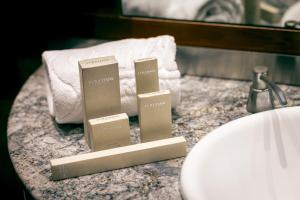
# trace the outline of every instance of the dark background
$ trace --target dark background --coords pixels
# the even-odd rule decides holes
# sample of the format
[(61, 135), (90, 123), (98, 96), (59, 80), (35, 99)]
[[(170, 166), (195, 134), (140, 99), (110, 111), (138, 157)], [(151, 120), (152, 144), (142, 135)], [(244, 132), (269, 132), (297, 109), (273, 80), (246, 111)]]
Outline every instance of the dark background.
[[(24, 187), (15, 172), (8, 154), (7, 143), (7, 121), (13, 101), (21, 87), (27, 79), (41, 64), (41, 53), (45, 50), (49, 50), (53, 41), (64, 41), (71, 37), (88, 38), (92, 38), (95, 31), (95, 24), (93, 20), (88, 17), (88, 13), (101, 13), (114, 14), (110, 12), (116, 12), (118, 5), (117, 1), (103, 1), (94, 2), (90, 0), (77, 3), (74, 1), (66, 2), (48, 1), (30, 2), (22, 3), (15, 1), (1, 6), (1, 18), (2, 24), (1, 28), (2, 36), (0, 84), (0, 165), (1, 197), (9, 195), (9, 199), (24, 199)], [(30, 198), (27, 193), (25, 197)]]

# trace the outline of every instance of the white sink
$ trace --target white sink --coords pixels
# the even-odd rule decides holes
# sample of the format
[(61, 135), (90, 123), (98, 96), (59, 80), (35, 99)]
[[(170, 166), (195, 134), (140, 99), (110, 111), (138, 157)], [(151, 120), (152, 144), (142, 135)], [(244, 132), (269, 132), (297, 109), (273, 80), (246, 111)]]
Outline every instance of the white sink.
[(181, 173), (181, 191), (184, 198), (188, 200), (250, 200), (300, 200), (300, 107), (289, 107), (255, 114), (232, 121), (222, 126), (210, 133), (193, 147), (184, 162)]

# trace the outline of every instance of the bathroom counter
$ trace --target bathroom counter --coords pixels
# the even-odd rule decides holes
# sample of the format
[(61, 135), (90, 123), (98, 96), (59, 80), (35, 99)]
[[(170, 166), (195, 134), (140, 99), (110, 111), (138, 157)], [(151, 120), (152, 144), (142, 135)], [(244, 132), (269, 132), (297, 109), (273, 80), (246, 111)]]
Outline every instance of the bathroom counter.
[[(38, 199), (84, 199), (88, 198), (105, 199), (180, 199), (179, 184), (179, 175), (184, 158), (181, 158), (122, 169), (58, 181), (51, 181), (50, 159), (90, 152), (84, 140), (82, 125), (57, 125), (49, 115), (44, 84), (45, 78), (41, 68), (32, 75), (25, 84), (16, 98), (11, 111), (8, 124), (8, 148), (12, 162), (20, 178), (32, 196)], [(182, 81), (182, 103), (173, 112), (173, 136), (184, 135), (188, 143), (188, 151), (206, 134), (225, 123), (243, 116), (248, 115), (245, 108), (250, 82), (208, 78), (201, 78), (193, 76), (183, 76)], [(300, 105), (300, 87), (281, 85), (287, 96), (290, 105)], [(137, 116), (130, 119), (132, 141), (138, 142), (138, 131)]]

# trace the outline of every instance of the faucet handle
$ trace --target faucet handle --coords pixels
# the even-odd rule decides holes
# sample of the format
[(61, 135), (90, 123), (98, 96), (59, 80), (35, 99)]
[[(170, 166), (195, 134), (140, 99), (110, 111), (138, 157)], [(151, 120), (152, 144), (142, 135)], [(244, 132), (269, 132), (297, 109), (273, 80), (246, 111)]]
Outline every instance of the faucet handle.
[(268, 87), (265, 81), (261, 80), (262, 75), (263, 76), (267, 77), (268, 75), (268, 68), (264, 66), (256, 66), (255, 68), (254, 66), (253, 73), (253, 87), (254, 89), (263, 90), (268, 88)]
[(256, 66), (255, 68), (254, 66), (253, 72), (254, 74), (259, 76), (262, 75), (267, 75), (268, 73), (268, 68), (265, 66)]
[(276, 84), (269, 80), (264, 76), (261, 76), (260, 79), (264, 81), (270, 89), (271, 90), (274, 92), (278, 99), (280, 104), (283, 105), (287, 105), (287, 100), (283, 92)]

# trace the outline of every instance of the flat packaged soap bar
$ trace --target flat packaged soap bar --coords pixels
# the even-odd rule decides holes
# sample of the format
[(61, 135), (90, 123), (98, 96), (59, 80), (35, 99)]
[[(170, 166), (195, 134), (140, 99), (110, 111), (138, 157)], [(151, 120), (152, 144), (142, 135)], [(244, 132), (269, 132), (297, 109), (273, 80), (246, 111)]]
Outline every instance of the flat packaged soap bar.
[(91, 141), (91, 146), (92, 150), (96, 151), (106, 149), (118, 147), (128, 145), (130, 145), (130, 133), (129, 122), (128, 117), (126, 113), (122, 113), (122, 114), (113, 115), (99, 118), (91, 119), (88, 122), (89, 129)]

